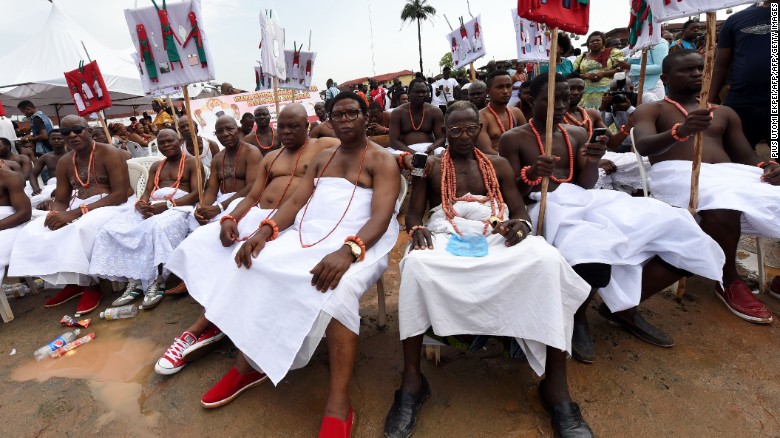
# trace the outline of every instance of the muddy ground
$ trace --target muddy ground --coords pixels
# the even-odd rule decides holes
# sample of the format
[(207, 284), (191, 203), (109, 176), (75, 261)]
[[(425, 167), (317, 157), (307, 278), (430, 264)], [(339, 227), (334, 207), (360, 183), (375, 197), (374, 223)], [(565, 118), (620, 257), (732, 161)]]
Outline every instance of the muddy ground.
[[(226, 341), (218, 350), (169, 378), (153, 372), (154, 362), (176, 336), (196, 318), (201, 308), (190, 297), (164, 300), (160, 306), (133, 319), (112, 322), (94, 321), (90, 328), (98, 337), (69, 357), (36, 363), (31, 352), (65, 330), (57, 323), (63, 314), (75, 311), (75, 301), (47, 310), (42, 303), (55, 292), (47, 292), (10, 301), (17, 319), (0, 327), (0, 435), (6, 437), (62, 436), (75, 437), (95, 436), (312, 437), (317, 434), (327, 393), (328, 371), (326, 347), (323, 343), (307, 368), (291, 372), (277, 388), (268, 382), (241, 395), (235, 402), (215, 410), (202, 409), (198, 400), (230, 367), (237, 351)], [(747, 323), (730, 314), (713, 293), (713, 282), (695, 278), (688, 282), (688, 293), (680, 304), (669, 291), (655, 297), (643, 307), (646, 318), (674, 336), (677, 346), (664, 350), (644, 343), (599, 317), (593, 302), (590, 314), (598, 360), (592, 365), (569, 361), (571, 392), (598, 436), (766, 437), (780, 435), (780, 382), (777, 377), (780, 330), (777, 320), (768, 327)], [(416, 437), (551, 437), (549, 419), (543, 414), (534, 395), (538, 379), (524, 361), (506, 359), (495, 342), (485, 350), (471, 355), (443, 347), (441, 365), (422, 364), (434, 393), (420, 413)], [(376, 289), (367, 292), (361, 303), (362, 326), (352, 394), (358, 420), (354, 437), (380, 437), (386, 412), (399, 381), (402, 359), (396, 317), (402, 235), (387, 273), (388, 325), (383, 329), (377, 327)], [(763, 294), (761, 298), (778, 316), (780, 301)], [(104, 308), (114, 296), (104, 299)]]

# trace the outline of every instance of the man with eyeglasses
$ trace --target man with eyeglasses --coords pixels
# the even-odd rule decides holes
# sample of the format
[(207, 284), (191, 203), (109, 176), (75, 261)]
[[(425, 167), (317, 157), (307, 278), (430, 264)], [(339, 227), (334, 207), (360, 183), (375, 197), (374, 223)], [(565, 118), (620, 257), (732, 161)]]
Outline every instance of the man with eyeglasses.
[(426, 102), (429, 91), (426, 83), (422, 78), (412, 80), (409, 86), (409, 103), (400, 105), (391, 112), (389, 132), (389, 151), (395, 154), (421, 152), (429, 154), (442, 154), (445, 138), (442, 132), (443, 120), (443, 114), (438, 107)]
[(133, 190), (130, 185), (127, 166), (119, 150), (112, 145), (93, 141), (86, 119), (70, 114), (61, 120), (60, 130), (70, 150), (61, 160), (56, 170), (57, 184), (51, 209), (45, 217), (38, 218), (22, 229), (12, 251), (9, 276), (37, 276), (52, 284), (66, 285), (59, 293), (45, 302), (45, 307), (54, 307), (81, 296), (75, 312), (80, 315), (92, 311), (99, 305), (102, 293), (95, 280), (88, 274), (94, 241), (99, 229), (102, 225), (131, 210), (134, 202)]
[[(449, 146), (442, 156), (428, 158), (426, 178), (412, 178), (412, 189), (406, 226), (411, 239), (409, 251), (401, 262), (401, 280), (399, 296), (399, 325), (404, 355), (403, 380), (385, 421), (384, 437), (405, 438), (413, 433), (419, 408), (431, 394), (428, 382), (419, 370), (424, 333), (431, 331), (439, 337), (456, 337), (469, 344), (471, 338), (457, 335), (505, 336), (511, 338), (527, 357), (530, 365), (537, 374), (546, 376), (538, 388), (557, 411), (569, 414), (563, 437), (589, 437), (590, 430), (569, 395), (566, 373), (566, 353), (570, 348), (573, 314), (588, 295), (589, 287), (569, 266), (557, 250), (540, 237), (533, 236), (533, 227), (515, 182), (516, 176), (506, 158), (482, 153), (475, 145), (482, 129), (477, 108), (469, 102), (458, 101), (447, 109), (444, 128)], [(422, 222), (429, 205), (433, 206), (426, 226)]]
[(258, 148), (242, 140), (242, 136), (237, 123), (235, 119), (227, 114), (218, 118), (215, 124), (215, 135), (224, 148), (212, 158), (210, 173), (200, 205), (196, 208), (193, 216), (197, 224), (192, 223), (191, 228), (218, 220), (230, 209), (230, 204), (244, 198), (251, 188), (257, 176), (262, 155)]

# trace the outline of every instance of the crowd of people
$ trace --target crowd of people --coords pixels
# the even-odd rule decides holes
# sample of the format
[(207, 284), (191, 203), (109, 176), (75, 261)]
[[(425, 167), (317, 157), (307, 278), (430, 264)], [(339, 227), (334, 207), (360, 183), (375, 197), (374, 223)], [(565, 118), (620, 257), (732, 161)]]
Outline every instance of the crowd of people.
[[(125, 125), (109, 124), (110, 138), (79, 116), (65, 116), (56, 127), (28, 101), (18, 106), (31, 119), (31, 133), (21, 137), (18, 152), (10, 139), (0, 138), (0, 260), (12, 277), (35, 276), (61, 288), (44, 306), (58, 306), (78, 297), (77, 314), (95, 310), (106, 295), (100, 281), (126, 282), (113, 307), (139, 302), (144, 310), (154, 309), (165, 296), (188, 293), (204, 307), (201, 315), (179, 335), (155, 365), (155, 372), (172, 376), (227, 336), (240, 350), (234, 365), (200, 400), (205, 409), (222, 406), (269, 378), (276, 385), (292, 370), (306, 365), (324, 335), (330, 359), (330, 390), (319, 436), (350, 437), (354, 416), (349, 390), (359, 342), (359, 300), (388, 267), (388, 254), (398, 242), (400, 216), (410, 241), (402, 259), (398, 314), (403, 372), (385, 420), (385, 437), (409, 437), (414, 431), (421, 407), (433, 392), (420, 367), (423, 338), (426, 334), (468, 349), (483, 344), (488, 336), (502, 337), (511, 357), (524, 357), (539, 376), (538, 395), (558, 436), (587, 437), (594, 435), (567, 387), (567, 355), (586, 364), (597, 360), (586, 311), (595, 294), (601, 297), (598, 314), (654, 346), (670, 348), (675, 339), (643, 318), (637, 307), (678, 280), (695, 274), (714, 281), (713, 291), (732, 313), (752, 323), (770, 323), (773, 316), (736, 271), (737, 242), (742, 233), (780, 239), (780, 164), (759, 157), (755, 144), (769, 137), (749, 131), (745, 118), (760, 114), (754, 83), (764, 80), (736, 71), (743, 68), (756, 72), (769, 59), (740, 54), (769, 36), (738, 30), (770, 21), (768, 8), (755, 6), (732, 16), (721, 29), (717, 65), (733, 71), (724, 104), (698, 109), (705, 60), (695, 47), (687, 47), (694, 25), (686, 26), (678, 48), (651, 50), (641, 101), (636, 100), (637, 65), (596, 31), (587, 37), (587, 51), (570, 61), (571, 42), (563, 35), (554, 80), (519, 66), (513, 72), (492, 64), (480, 80), (461, 84), (446, 67), (437, 81), (418, 76), (408, 84), (369, 84), (342, 91), (329, 79), (312, 124), (302, 104), (285, 105), (273, 126), (268, 108), (261, 106), (238, 121), (227, 115), (216, 119), (216, 142), (198, 137), (198, 158), (186, 116), (173, 118), (161, 100), (152, 105), (156, 114)], [(124, 161), (154, 143), (162, 158), (152, 165), (144, 193), (134, 193)], [(687, 212), (695, 137), (700, 132), (704, 137), (697, 220)], [(543, 179), (549, 179), (542, 235), (536, 235)], [(641, 167), (647, 167), (651, 197), (642, 196)], [(780, 277), (773, 278), (769, 293), (780, 299)], [(408, 204), (398, 197), (405, 180), (410, 182)], [(552, 136), (552, 158), (543, 154), (547, 136)], [(551, 104), (554, 131), (544, 132)], [(48, 211), (31, 222), (33, 207)], [(204, 167), (209, 177), (198, 186)]]

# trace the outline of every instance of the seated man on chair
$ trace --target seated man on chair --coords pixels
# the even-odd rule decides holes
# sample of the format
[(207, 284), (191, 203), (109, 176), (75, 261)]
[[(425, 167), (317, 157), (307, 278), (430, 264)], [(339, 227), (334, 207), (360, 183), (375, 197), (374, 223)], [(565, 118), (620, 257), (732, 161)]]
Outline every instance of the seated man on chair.
[[(189, 293), (206, 308), (206, 317), (221, 329), (241, 351), (236, 364), (201, 400), (202, 406), (212, 408), (232, 401), (240, 392), (269, 378), (276, 384), (292, 369), (305, 366), (325, 333), (330, 354), (331, 385), (320, 436), (331, 437), (350, 437), (353, 416), (349, 395), (349, 385), (355, 361), (360, 317), (358, 300), (381, 276), (387, 266), (388, 254), (397, 241), (396, 202), (400, 189), (400, 176), (396, 160), (381, 147), (366, 138), (367, 107), (359, 95), (344, 91), (334, 99), (330, 119), (341, 141), (339, 146), (322, 152), (313, 158), (295, 193), (270, 217), (262, 213), (244, 217), (226, 217), (225, 221), (235, 220), (242, 235), (225, 236), (247, 241), (231, 250), (233, 257), (210, 261), (210, 269), (215, 277), (213, 290), (194, 288)], [(184, 274), (176, 257), (167, 266), (173, 273)], [(254, 229), (251, 235), (242, 234)]]
[[(295, 191), (303, 178), (310, 163), (321, 151), (340, 144), (337, 139), (326, 137), (315, 139), (307, 138), (308, 131), (307, 112), (301, 104), (288, 104), (281, 110), (277, 123), (277, 127), (283, 148), (270, 153), (262, 160), (258, 175), (249, 194), (230, 213), (229, 219), (200, 227), (181, 243), (171, 255), (168, 265), (184, 279), (188, 289), (198, 296), (210, 292), (219, 286), (212, 265), (214, 260), (230, 259), (236, 243), (252, 234), (260, 220), (270, 217)], [(175, 374), (187, 364), (208, 352), (208, 346), (212, 346), (225, 336), (219, 328), (208, 321), (204, 313), (179, 336), (158, 361), (155, 367), (157, 373), (165, 375)]]
[(429, 154), (440, 154), (443, 150), (445, 138), (441, 133), (441, 127), (443, 123), (443, 116), (438, 107), (426, 102), (429, 95), (429, 87), (423, 79), (413, 79), (409, 85), (409, 102), (399, 106), (390, 113), (389, 132), (389, 145), (388, 150), (394, 154), (422, 152)]
[(31, 199), (31, 203), (34, 209), (42, 202), (50, 198), (56, 186), (56, 169), (60, 159), (67, 153), (65, 146), (65, 141), (59, 129), (53, 129), (49, 134), (49, 143), (54, 150), (45, 154), (38, 159), (33, 168), (31, 178), (37, 182), (38, 176), (45, 172), (50, 176), (43, 188), (39, 188), (37, 191), (33, 189)]
[(87, 121), (81, 117), (70, 115), (61, 119), (60, 128), (70, 150), (61, 160), (63, 165), (57, 165), (57, 184), (51, 209), (47, 216), (36, 219), (21, 230), (13, 247), (9, 275), (19, 277), (38, 276), (52, 284), (66, 285), (58, 294), (45, 302), (46, 307), (57, 306), (77, 297), (81, 296), (75, 312), (82, 314), (94, 310), (99, 304), (102, 294), (95, 280), (88, 274), (94, 241), (100, 227), (132, 209), (133, 203), (127, 200), (133, 196), (133, 190), (130, 186), (127, 166), (120, 151), (112, 145), (93, 141)]
[[(598, 290), (604, 302), (598, 309), (602, 316), (622, 326), (644, 341), (660, 347), (673, 347), (672, 338), (646, 321), (636, 309), (640, 302), (659, 292), (684, 276), (693, 273), (719, 281), (724, 258), (717, 244), (701, 231), (689, 213), (650, 198), (637, 198), (622, 192), (610, 190), (591, 190), (597, 180), (599, 161), (607, 147), (601, 143), (591, 143), (584, 128), (562, 124), (569, 102), (569, 84), (560, 75), (556, 75), (554, 104), (552, 158), (543, 155), (547, 112), (548, 76), (543, 74), (531, 80), (531, 95), (533, 99), (533, 117), (528, 124), (508, 132), (501, 140), (501, 156), (506, 157), (513, 167), (521, 194), (533, 201), (539, 201), (542, 177), (550, 177), (544, 222), (544, 238), (558, 249), (579, 275), (591, 285), (593, 294)], [(573, 356), (582, 362), (592, 363), (596, 358), (587, 320), (587, 300), (576, 312), (572, 344)], [(539, 203), (535, 203), (528, 209), (532, 217), (538, 217)]]
[[(677, 50), (663, 60), (661, 78), (669, 91), (664, 100), (642, 105), (634, 112), (636, 147), (642, 155), (648, 156), (652, 165), (649, 176), (650, 189), (654, 197), (677, 207), (688, 208), (695, 137), (697, 133), (703, 133), (703, 143), (698, 191), (697, 213), (702, 217), (699, 226), (719, 244), (726, 256), (723, 272), (723, 286), (716, 286), (715, 293), (731, 312), (743, 319), (756, 323), (771, 323), (772, 312), (752, 294), (750, 289), (738, 274), (736, 267), (736, 252), (741, 233), (780, 239), (780, 165), (775, 161), (763, 162), (751, 147), (743, 133), (740, 118), (731, 108), (724, 106), (698, 109), (698, 100), (702, 84), (704, 58), (694, 50)], [(774, 280), (774, 294), (780, 294), (780, 281)]]
[(4, 277), (5, 269), (9, 265), (12, 248), (17, 235), (24, 224), (31, 219), (31, 203), (24, 191), (24, 180), (18, 173), (9, 169), (3, 160), (0, 160), (0, 285)]
[(130, 303), (144, 293), (143, 309), (151, 309), (158, 305), (163, 296), (164, 289), (163, 264), (167, 262), (170, 254), (187, 236), (189, 229), (188, 217), (198, 199), (196, 170), (199, 163), (196, 158), (182, 151), (177, 133), (170, 129), (161, 129), (156, 137), (159, 150), (165, 158), (152, 164), (149, 171), (150, 179), (143, 194), (135, 204), (135, 210), (126, 213), (101, 227), (95, 239), (89, 271), (90, 275), (114, 281), (128, 281), (123, 294), (113, 302), (111, 306), (122, 306)]
[[(539, 388), (541, 399), (553, 418), (553, 427), (564, 437), (590, 437), (592, 433), (569, 394), (566, 373), (566, 352), (570, 350), (573, 314), (588, 295), (589, 287), (570, 267), (557, 250), (540, 238), (531, 236), (532, 226), (516, 186), (514, 174), (508, 162), (497, 155), (486, 155), (475, 147), (481, 130), (478, 111), (471, 102), (459, 101), (448, 107), (444, 128), (449, 146), (442, 156), (428, 159), (429, 174), (427, 178), (414, 177), (406, 225), (411, 237), (410, 252), (402, 259), (399, 307), (399, 323), (404, 355), (402, 382), (386, 419), (384, 432), (386, 437), (408, 437), (414, 430), (418, 410), (430, 394), (428, 383), (420, 371), (420, 358), (424, 332), (430, 327), (439, 336), (464, 334), (505, 336), (515, 338), (527, 355), (530, 365), (537, 374), (547, 376)], [(423, 226), (426, 205), (433, 206), (427, 226)], [(498, 221), (491, 233), (489, 222)]]

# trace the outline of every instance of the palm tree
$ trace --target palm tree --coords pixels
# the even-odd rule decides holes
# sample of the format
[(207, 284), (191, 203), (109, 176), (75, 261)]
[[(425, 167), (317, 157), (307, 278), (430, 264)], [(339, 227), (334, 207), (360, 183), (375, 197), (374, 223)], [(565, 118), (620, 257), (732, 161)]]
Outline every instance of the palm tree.
[(428, 4), (427, 5), (427, 0), (408, 0), (401, 13), (402, 24), (408, 21), (417, 21), (419, 58), (420, 66), (420, 72), (423, 72), (422, 50), (421, 39), (421, 20), (427, 20), (433, 18), (436, 14), (436, 9)]

